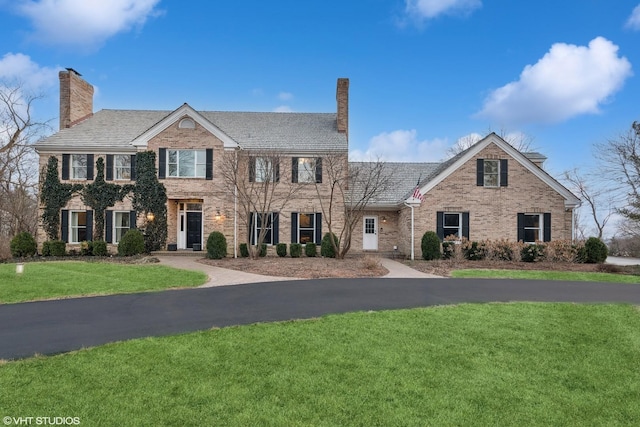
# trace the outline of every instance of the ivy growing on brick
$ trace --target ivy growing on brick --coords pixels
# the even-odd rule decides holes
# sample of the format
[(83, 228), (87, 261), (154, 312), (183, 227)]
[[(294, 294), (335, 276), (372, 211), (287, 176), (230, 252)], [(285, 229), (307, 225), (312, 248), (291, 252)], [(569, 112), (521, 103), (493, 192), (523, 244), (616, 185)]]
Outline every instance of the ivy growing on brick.
[(145, 219), (150, 212), (154, 215), (154, 219), (150, 221), (148, 219), (145, 228), (145, 243), (147, 251), (158, 250), (164, 247), (167, 239), (167, 210), (166, 205), (167, 199), (166, 190), (163, 184), (158, 181), (157, 176), (157, 171), (155, 165), (155, 154), (153, 151), (139, 152), (136, 157), (136, 172), (137, 176), (135, 185), (133, 191), (133, 207), (139, 213), (144, 213)]
[(83, 202), (94, 210), (94, 217), (95, 223), (93, 240), (104, 240), (105, 218), (105, 213), (108, 208), (113, 206), (118, 201), (122, 201), (124, 197), (132, 191), (135, 186), (129, 185), (123, 186), (106, 182), (104, 172), (105, 167), (103, 158), (99, 157), (96, 162), (96, 169), (97, 173), (93, 182), (85, 185), (81, 192)]
[(56, 240), (60, 238), (60, 213), (62, 208), (64, 208), (73, 195), (81, 190), (83, 186), (79, 184), (64, 184), (60, 182), (58, 171), (58, 160), (55, 156), (51, 156), (48, 160), (40, 193), (40, 200), (43, 207), (42, 220), (44, 229), (49, 239)]

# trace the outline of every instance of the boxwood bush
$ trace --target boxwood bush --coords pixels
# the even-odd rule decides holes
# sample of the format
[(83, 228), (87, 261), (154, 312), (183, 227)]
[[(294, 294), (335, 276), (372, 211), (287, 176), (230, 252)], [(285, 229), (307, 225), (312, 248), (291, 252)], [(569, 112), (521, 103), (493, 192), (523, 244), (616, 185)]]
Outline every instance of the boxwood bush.
[(106, 242), (102, 240), (95, 240), (97, 241), (93, 241), (92, 248), (92, 254), (95, 256), (107, 256), (109, 255)]
[(13, 237), (10, 243), (10, 250), (13, 257), (31, 257), (36, 254), (37, 250), (37, 244), (34, 238), (30, 233), (26, 232), (22, 232)]
[(583, 254), (585, 264), (586, 263), (604, 263), (608, 255), (608, 250), (606, 244), (599, 239), (595, 237), (591, 237), (587, 239), (584, 245)]
[(298, 243), (291, 243), (290, 246), (290, 256), (293, 258), (298, 258), (301, 256), (302, 250), (302, 245)]
[(287, 252), (287, 248), (285, 243), (278, 243), (276, 246), (276, 252), (279, 257), (285, 257)]
[(314, 242), (310, 242), (305, 244), (305, 255), (308, 257), (316, 257), (317, 255), (317, 246)]
[(259, 257), (266, 257), (267, 253), (267, 244), (263, 243), (260, 248)]
[(125, 234), (120, 241), (118, 245), (118, 256), (131, 256), (141, 254), (145, 252), (145, 242), (143, 234), (139, 230), (135, 229), (129, 229)]
[(206, 245), (207, 253), (207, 258), (212, 259), (221, 259), (227, 256), (227, 243), (224, 234), (218, 231), (213, 231), (208, 237)]
[(545, 255), (545, 246), (541, 244), (528, 244), (523, 247), (521, 251), (521, 260), (524, 262), (539, 262), (543, 260)]
[(339, 249), (340, 243), (337, 237), (334, 233), (325, 233), (322, 239), (321, 244), (321, 257), (334, 258), (336, 257), (336, 252), (331, 242), (331, 237), (332, 235), (334, 240), (336, 243), (336, 245)]
[(58, 257), (62, 257), (66, 255), (66, 243), (61, 240), (49, 240), (44, 242), (43, 243), (42, 252), (42, 256), (49, 257), (47, 256)]
[(424, 233), (422, 238), (421, 243), (422, 256), (424, 260), (436, 260), (442, 258), (441, 247), (440, 249), (441, 244), (440, 240), (436, 232), (432, 231), (428, 231)]
[(242, 257), (249, 257), (249, 252), (247, 243), (242, 243), (239, 245), (240, 255)]

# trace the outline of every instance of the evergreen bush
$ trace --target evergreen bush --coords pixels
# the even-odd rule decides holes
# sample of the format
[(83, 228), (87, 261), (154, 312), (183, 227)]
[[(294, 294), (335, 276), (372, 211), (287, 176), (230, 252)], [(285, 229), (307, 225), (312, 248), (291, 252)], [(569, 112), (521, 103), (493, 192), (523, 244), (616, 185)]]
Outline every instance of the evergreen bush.
[(539, 262), (543, 260), (545, 255), (545, 245), (539, 244), (530, 244), (524, 246), (521, 251), (521, 260), (524, 262)]
[(145, 240), (143, 234), (139, 230), (135, 229), (129, 229), (121, 239), (118, 245), (118, 256), (131, 256), (141, 254), (145, 252)]
[(321, 242), (321, 256), (328, 258), (336, 258), (336, 252), (332, 243), (330, 239), (333, 237), (334, 242), (336, 243), (336, 247), (340, 248), (340, 243), (337, 237), (334, 233), (325, 233)]
[(305, 244), (305, 255), (308, 257), (316, 257), (317, 255), (317, 246), (314, 242), (310, 242)]
[(452, 241), (446, 241), (442, 242), (442, 258), (445, 259), (450, 259), (454, 257), (455, 253), (455, 247), (456, 243)]
[(30, 233), (26, 232), (22, 232), (13, 237), (10, 243), (10, 250), (13, 257), (31, 257), (36, 254), (37, 250), (37, 244), (34, 238)]
[(589, 237), (585, 243), (584, 248), (584, 262), (589, 263), (604, 263), (608, 255), (608, 250), (606, 244), (599, 239), (595, 237)]
[(247, 243), (242, 243), (239, 245), (240, 255), (240, 256), (244, 258), (249, 257), (249, 252)]
[(100, 256), (104, 257), (109, 255), (107, 247), (107, 243), (103, 240), (95, 240), (97, 241), (93, 241), (92, 250), (92, 254), (95, 256)]
[(428, 231), (424, 233), (421, 243), (422, 254), (423, 260), (435, 260), (442, 258), (441, 248), (440, 250), (441, 243), (439, 238), (436, 232)]
[(298, 243), (291, 243), (290, 246), (290, 256), (293, 258), (298, 258), (301, 256), (302, 250), (302, 245)]
[(464, 253), (465, 259), (473, 261), (483, 260), (486, 255), (486, 251), (483, 245), (480, 243), (474, 241), (468, 243), (464, 249)]
[(62, 257), (66, 255), (66, 243), (61, 240), (50, 240), (43, 242), (42, 253), (43, 256)]
[(227, 256), (227, 243), (224, 234), (218, 231), (213, 231), (208, 237), (206, 245), (207, 253), (207, 258), (212, 259), (221, 259)]
[(266, 257), (267, 253), (267, 244), (263, 243), (260, 248), (259, 257)]
[(278, 256), (280, 257), (284, 257), (286, 256), (287, 248), (285, 243), (278, 243), (276, 246), (276, 251)]

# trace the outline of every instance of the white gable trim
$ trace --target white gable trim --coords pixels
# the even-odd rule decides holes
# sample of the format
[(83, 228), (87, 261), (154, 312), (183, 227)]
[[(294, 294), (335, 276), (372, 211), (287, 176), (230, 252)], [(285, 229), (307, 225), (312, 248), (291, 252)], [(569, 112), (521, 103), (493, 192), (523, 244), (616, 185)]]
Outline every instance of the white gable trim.
[[(515, 160), (554, 190), (565, 199), (565, 208), (575, 208), (581, 204), (580, 200), (570, 191), (547, 173), (532, 162), (519, 151), (514, 148), (495, 133), (492, 133), (474, 145), (458, 159), (442, 172), (421, 187), (422, 194), (425, 195), (431, 190), (490, 144), (494, 144), (511, 156)], [(410, 203), (416, 200), (411, 196), (404, 201)]]
[(224, 148), (237, 148), (239, 144), (199, 113), (186, 103), (174, 111), (132, 141), (132, 145), (139, 147), (147, 147), (150, 140), (175, 123), (187, 116), (189, 117), (223, 142)]

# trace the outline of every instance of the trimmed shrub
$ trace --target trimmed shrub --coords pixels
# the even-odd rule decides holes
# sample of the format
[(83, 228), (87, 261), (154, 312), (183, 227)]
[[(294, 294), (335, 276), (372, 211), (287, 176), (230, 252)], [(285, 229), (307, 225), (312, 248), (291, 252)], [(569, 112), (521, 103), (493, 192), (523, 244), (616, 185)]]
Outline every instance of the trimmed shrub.
[(249, 257), (249, 252), (247, 243), (242, 243), (239, 245), (240, 255), (242, 257)]
[(22, 232), (13, 237), (10, 243), (10, 250), (13, 257), (31, 257), (36, 254), (37, 250), (37, 244), (34, 238), (30, 233), (26, 232)]
[(290, 246), (290, 256), (293, 258), (298, 258), (301, 256), (302, 250), (302, 245), (298, 243), (291, 243)]
[(328, 258), (336, 258), (336, 252), (334, 248), (330, 239), (333, 237), (334, 241), (339, 249), (340, 243), (338, 239), (334, 233), (325, 233), (321, 242), (321, 256)]
[(213, 231), (208, 237), (206, 245), (207, 253), (207, 258), (212, 259), (221, 259), (227, 256), (227, 244), (225, 236), (220, 231)]
[(486, 251), (485, 246), (482, 242), (478, 242), (472, 241), (474, 242), (468, 242), (464, 249), (464, 255), (465, 259), (472, 261), (476, 261), (483, 260), (486, 256)]
[(599, 239), (595, 237), (591, 237), (587, 239), (584, 245), (584, 263), (601, 263), (605, 262), (608, 254), (608, 250), (606, 244)]
[(93, 242), (91, 241), (83, 241), (82, 243), (81, 241), (80, 251), (80, 255), (83, 256), (92, 256), (93, 254)]
[(131, 256), (141, 254), (145, 252), (145, 242), (143, 234), (139, 230), (135, 229), (129, 229), (121, 239), (118, 245), (118, 256)]
[(445, 259), (450, 259), (454, 257), (455, 255), (455, 247), (456, 243), (452, 241), (443, 241), (442, 244), (442, 258)]
[(421, 244), (422, 256), (424, 260), (432, 260), (441, 259), (442, 255), (440, 247), (441, 243), (439, 238), (436, 232), (430, 231), (426, 231), (422, 237)]
[(524, 262), (539, 262), (543, 260), (545, 255), (545, 245), (539, 244), (530, 244), (523, 247), (521, 251), (521, 260)]
[(267, 253), (267, 244), (263, 243), (260, 248), (259, 257), (266, 257)]
[(109, 255), (106, 242), (102, 240), (95, 240), (97, 241), (93, 241), (92, 250), (92, 254), (95, 256), (107, 256)]
[(511, 242), (502, 238), (501, 240), (484, 242), (485, 250), (486, 248), (485, 258), (493, 260), (502, 261), (515, 261), (515, 256), (518, 251), (516, 242)]
[(285, 257), (287, 252), (287, 248), (285, 243), (278, 243), (276, 246), (276, 252), (279, 257)]
[(51, 240), (43, 242), (42, 255), (45, 256), (62, 257), (66, 255), (66, 243), (61, 240)]
[(308, 257), (316, 257), (317, 255), (317, 245), (314, 243), (310, 242), (305, 244), (305, 255)]

